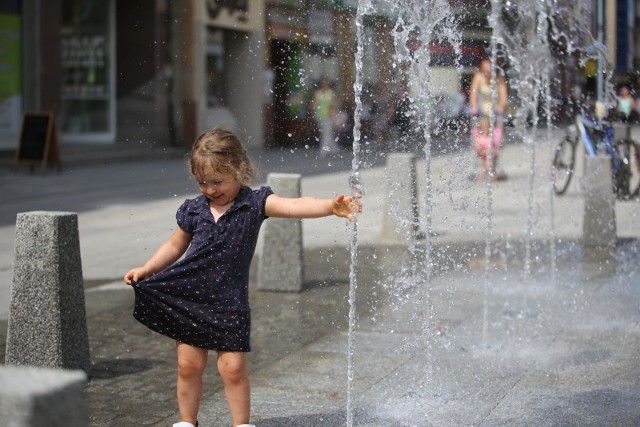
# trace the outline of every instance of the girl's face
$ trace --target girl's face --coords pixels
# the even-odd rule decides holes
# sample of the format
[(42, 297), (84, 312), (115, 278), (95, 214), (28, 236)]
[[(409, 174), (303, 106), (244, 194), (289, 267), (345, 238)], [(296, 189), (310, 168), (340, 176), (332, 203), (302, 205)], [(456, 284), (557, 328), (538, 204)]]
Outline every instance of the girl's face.
[(200, 177), (196, 177), (201, 193), (207, 197), (211, 203), (217, 206), (226, 206), (232, 203), (237, 196), (241, 188), (241, 184), (233, 174), (223, 174), (207, 170), (204, 175)]
[(484, 76), (490, 76), (491, 72), (491, 65), (490, 61), (486, 60), (482, 60), (479, 66), (479, 69)]

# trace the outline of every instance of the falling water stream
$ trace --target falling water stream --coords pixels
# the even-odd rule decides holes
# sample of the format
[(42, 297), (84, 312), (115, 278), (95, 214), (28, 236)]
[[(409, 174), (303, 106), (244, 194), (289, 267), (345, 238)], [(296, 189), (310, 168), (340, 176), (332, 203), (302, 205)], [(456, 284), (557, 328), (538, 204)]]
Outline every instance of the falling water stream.
[[(398, 18), (394, 30), (394, 35), (396, 50), (394, 65), (407, 68), (408, 81), (413, 84), (419, 83), (419, 88), (415, 93), (413, 114), (420, 118), (424, 142), (423, 146), (425, 171), (424, 213), (422, 223), (424, 230), (424, 248), (418, 251), (416, 243), (417, 236), (411, 236), (410, 249), (413, 275), (420, 278), (420, 282), (429, 287), (433, 264), (431, 251), (432, 219), (431, 146), (432, 117), (429, 110), (433, 107), (433, 98), (431, 89), (430, 52), (427, 48), (413, 49), (409, 47), (411, 37), (418, 46), (427, 47), (434, 40), (445, 40), (452, 44), (457, 55), (460, 56), (460, 40), (452, 20), (453, 15), (448, 0), (414, 1), (401, 0), (389, 1), (378, 1), (375, 6), (373, 0), (359, 0), (355, 22), (356, 26), (357, 49), (355, 62), (356, 68), (356, 77), (354, 87), (356, 101), (353, 152), (352, 172), (350, 182), (353, 195), (362, 194), (362, 185), (359, 174), (360, 162), (359, 156), (361, 135), (363, 54), (364, 50), (363, 22), (364, 16), (382, 8), (394, 12)], [(354, 333), (356, 324), (356, 314), (355, 305), (357, 285), (357, 223), (353, 223), (351, 235), (351, 269), (350, 273), (348, 351), (347, 370), (347, 427), (353, 426), (353, 414), (352, 401), (354, 375), (353, 358), (355, 351)], [(430, 308), (423, 327), (427, 341), (431, 328), (429, 320), (432, 316), (431, 301), (424, 301)], [(407, 218), (402, 223), (415, 225), (415, 218)]]
[[(539, 122), (538, 109), (542, 94), (549, 94), (550, 76), (550, 64), (554, 63), (548, 43), (548, 17), (552, 15), (553, 3), (535, 2), (519, 4), (518, 8), (504, 9), (500, 1), (492, 0), (489, 24), (492, 29), (492, 34), (490, 47), (492, 68), (491, 79), (492, 104), (496, 105), (498, 101), (497, 72), (505, 76), (510, 71), (508, 83), (511, 90), (517, 91), (521, 103), (516, 132), (521, 133), (529, 155), (529, 171), (527, 179), (527, 213), (524, 246), (523, 276), (525, 280), (531, 276), (532, 264), (532, 244), (538, 220), (539, 208), (536, 204), (536, 173), (540, 166), (537, 151), (539, 144), (538, 126)], [(491, 285), (492, 253), (494, 220), (493, 193), (493, 180), (488, 180), (486, 186), (486, 214), (484, 291), (482, 343), (485, 348), (488, 343), (488, 296)], [(551, 145), (550, 122), (551, 112), (549, 100), (545, 98), (548, 130), (546, 139)], [(495, 115), (491, 119), (490, 133), (493, 141)], [(555, 235), (553, 228), (554, 217), (550, 214), (551, 236)], [(555, 258), (555, 241), (552, 245), (551, 258)], [(490, 144), (490, 157), (493, 157), (494, 145)], [(546, 179), (543, 184), (548, 187), (549, 183)]]
[[(486, 211), (487, 226), (485, 234), (485, 266), (484, 271), (483, 304), (482, 341), (482, 346), (486, 348), (488, 341), (488, 297), (490, 285), (491, 255), (491, 248), (493, 237), (493, 175), (498, 171), (492, 171), (488, 177), (486, 186), (487, 190)], [(491, 74), (490, 81), (492, 105), (496, 105), (498, 96), (497, 97), (496, 81), (497, 77), (495, 64), (497, 63), (497, 51), (496, 34), (499, 28), (498, 0), (492, 0), (491, 4), (492, 10), (489, 16), (489, 24), (494, 29), (491, 40)], [(495, 147), (493, 143), (494, 138), (496, 114), (493, 109), (490, 114), (490, 129), (489, 158), (493, 159)]]
[[(556, 258), (557, 254), (556, 245), (555, 216), (555, 212), (554, 201), (555, 193), (553, 189), (553, 171), (552, 162), (548, 162), (547, 184), (549, 193), (549, 241), (550, 265), (549, 264), (551, 285), (556, 286)], [(544, 88), (544, 114), (546, 122), (546, 137), (549, 159), (553, 158), (555, 147), (553, 140), (551, 131), (553, 126), (552, 117), (553, 117), (552, 104), (551, 87), (552, 83), (550, 70), (547, 65), (543, 74), (543, 79), (542, 84)], [(550, 56), (552, 51), (548, 37), (542, 37), (546, 34), (549, 34), (552, 29), (549, 18), (555, 14), (555, 3), (551, 2), (547, 2), (547, 8), (541, 16), (541, 22), (538, 27), (538, 31), (539, 37), (547, 43)]]
[[(550, 267), (551, 283), (556, 282), (556, 234), (554, 226), (554, 197), (551, 170), (540, 164), (539, 149), (545, 141), (549, 156), (553, 156), (554, 144), (551, 133), (553, 113), (551, 91), (554, 59), (551, 43), (562, 39), (566, 45), (567, 56), (582, 48), (571, 43), (592, 43), (592, 39), (582, 27), (569, 29), (570, 35), (564, 34), (565, 28), (559, 28), (554, 24), (557, 2), (550, 0), (531, 2), (520, 2), (515, 6), (496, 0), (490, 0), (487, 5), (492, 8), (487, 20), (492, 31), (489, 48), (492, 70), (490, 82), (492, 102), (496, 105), (498, 94), (496, 87), (499, 72), (506, 75), (510, 89), (516, 91), (521, 102), (516, 116), (514, 134), (521, 135), (528, 151), (529, 169), (527, 180), (527, 213), (524, 243), (523, 277), (528, 280), (532, 273), (532, 245), (539, 223), (540, 207), (536, 205), (536, 194), (540, 188), (549, 192), (550, 201), (549, 214)], [(420, 122), (424, 159), (424, 182), (419, 183), (424, 199), (420, 222), (424, 237), (419, 250), (414, 237), (408, 245), (411, 259), (409, 286), (420, 285), (424, 287), (427, 301), (421, 301), (427, 309), (426, 319), (419, 322), (425, 347), (426, 371), (434, 364), (429, 349), (435, 336), (432, 330), (433, 307), (429, 296), (433, 270), (433, 235), (432, 128), (434, 102), (432, 77), (429, 46), (433, 41), (450, 43), (458, 60), (461, 55), (461, 39), (449, 0), (359, 0), (355, 21), (357, 42), (355, 85), (355, 124), (353, 132), (353, 156), (350, 180), (351, 194), (356, 197), (364, 192), (360, 174), (361, 160), (361, 122), (363, 111), (363, 57), (365, 48), (364, 21), (366, 16), (384, 10), (397, 17), (393, 33), (395, 45), (394, 67), (396, 72), (408, 76), (410, 84), (418, 87), (413, 92), (413, 115)], [(358, 237), (358, 223), (353, 221), (350, 240), (351, 260), (350, 271), (348, 348), (347, 355), (347, 427), (353, 427), (353, 396), (356, 312)], [(489, 296), (492, 285), (492, 266), (494, 219), (494, 183), (488, 178), (485, 188), (486, 194), (483, 216), (486, 220), (484, 251), (482, 334), (482, 347), (487, 349), (489, 332)], [(543, 106), (547, 129), (545, 139), (537, 128), (540, 121), (538, 114), (539, 103)], [(544, 168), (543, 183), (536, 187), (539, 168)], [(492, 112), (490, 134), (493, 142), (495, 113)], [(414, 217), (398, 221), (405, 226), (414, 224)], [(429, 384), (429, 374), (418, 379)], [(493, 155), (494, 145), (490, 142), (490, 159)], [(409, 44), (417, 42), (418, 49), (412, 49)], [(456, 62), (459, 74), (461, 66)], [(525, 302), (521, 312), (527, 308)]]
[[(363, 49), (363, 16), (370, 7), (370, 3), (365, 1), (359, 1), (355, 22), (356, 26), (357, 47), (356, 56), (356, 77), (354, 85), (355, 98), (354, 129), (352, 170), (350, 180), (350, 184), (352, 197), (356, 197), (364, 193), (359, 172), (360, 166), (360, 149), (362, 105), (362, 87)], [(348, 427), (353, 426), (353, 393), (354, 371), (353, 357), (355, 352), (356, 302), (357, 280), (358, 225), (356, 220), (352, 224), (350, 243), (351, 262), (350, 267), (350, 284), (348, 301), (349, 305), (348, 345), (347, 354), (347, 403), (346, 407)]]

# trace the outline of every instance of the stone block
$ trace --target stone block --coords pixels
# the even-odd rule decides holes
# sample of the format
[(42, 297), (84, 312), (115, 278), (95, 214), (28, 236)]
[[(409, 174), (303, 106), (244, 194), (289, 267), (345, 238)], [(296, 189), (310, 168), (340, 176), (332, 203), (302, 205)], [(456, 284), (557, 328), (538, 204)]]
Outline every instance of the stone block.
[(386, 175), (389, 179), (386, 184), (387, 192), (385, 200), (385, 208), (381, 228), (381, 237), (388, 242), (409, 243), (419, 235), (419, 217), (418, 206), (416, 160), (413, 153), (391, 153), (387, 156), (386, 165)]
[[(268, 218), (262, 227), (263, 239), (263, 247), (260, 258), (257, 288), (261, 290), (298, 292), (302, 290), (303, 282), (303, 261), (302, 220), (298, 219), (274, 218)], [(269, 173), (267, 179), (267, 183), (278, 196), (291, 198), (301, 197), (301, 175), (293, 174)]]
[(616, 223), (615, 204), (616, 200), (613, 190), (611, 170), (611, 160), (609, 156), (603, 155), (593, 157), (587, 156), (585, 160), (584, 193), (583, 238), (583, 247), (586, 261), (593, 262), (600, 261), (609, 265), (614, 255), (616, 240)]
[(88, 407), (85, 394), (86, 374), (82, 371), (77, 370), (73, 371), (43, 368), (4, 366), (0, 368), (0, 417), (2, 425), (8, 427), (58, 427), (67, 426), (82, 427), (88, 425)]
[(89, 374), (91, 365), (90, 360), (78, 229), (77, 214), (65, 212), (41, 212), (18, 213), (16, 225), (15, 255), (7, 335), (6, 364), (69, 369), (80, 369)]
[(613, 122), (612, 126), (614, 130), (614, 136), (616, 140), (619, 139), (631, 139), (632, 137), (632, 126), (628, 124), (622, 123), (617, 123)]

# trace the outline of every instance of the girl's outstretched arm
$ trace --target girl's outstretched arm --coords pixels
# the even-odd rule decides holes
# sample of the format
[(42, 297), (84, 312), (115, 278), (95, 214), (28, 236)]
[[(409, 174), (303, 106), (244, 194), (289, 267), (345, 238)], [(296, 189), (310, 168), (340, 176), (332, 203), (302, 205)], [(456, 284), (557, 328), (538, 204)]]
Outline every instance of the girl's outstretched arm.
[(191, 242), (192, 234), (188, 233), (178, 226), (167, 241), (163, 243), (143, 266), (134, 268), (127, 273), (124, 277), (124, 281), (129, 285), (134, 281), (138, 281), (158, 272), (171, 265), (179, 259), (186, 250)]
[(355, 204), (355, 212), (358, 213), (362, 211), (361, 196), (354, 197), (341, 195), (333, 199), (324, 199), (308, 197), (292, 198), (284, 198), (273, 194), (266, 199), (265, 214), (270, 217), (293, 218), (316, 218), (334, 215), (346, 218), (351, 221), (357, 219), (353, 216)]

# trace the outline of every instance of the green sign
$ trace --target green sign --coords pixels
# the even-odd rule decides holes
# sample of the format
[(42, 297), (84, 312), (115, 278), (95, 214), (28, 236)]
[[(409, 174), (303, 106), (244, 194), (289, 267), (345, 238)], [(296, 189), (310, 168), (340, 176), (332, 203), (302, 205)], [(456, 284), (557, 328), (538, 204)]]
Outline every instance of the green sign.
[(13, 133), (17, 132), (21, 107), (21, 18), (19, 15), (7, 14), (0, 14), (0, 133)]
[(21, 35), (21, 16), (0, 14), (0, 103), (13, 96), (19, 95), (21, 91), (21, 53), (20, 49)]

